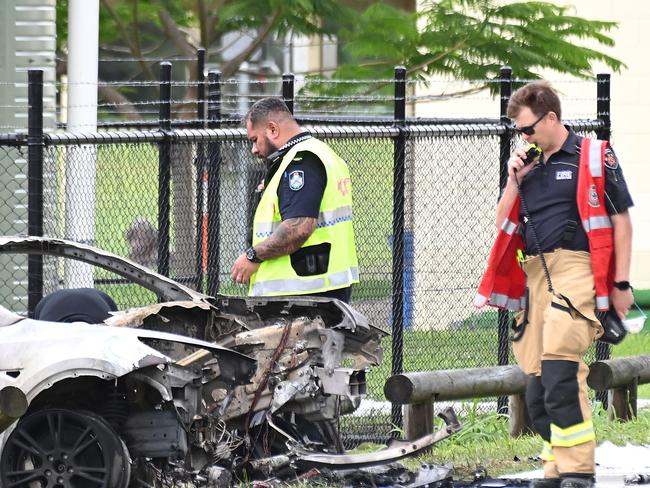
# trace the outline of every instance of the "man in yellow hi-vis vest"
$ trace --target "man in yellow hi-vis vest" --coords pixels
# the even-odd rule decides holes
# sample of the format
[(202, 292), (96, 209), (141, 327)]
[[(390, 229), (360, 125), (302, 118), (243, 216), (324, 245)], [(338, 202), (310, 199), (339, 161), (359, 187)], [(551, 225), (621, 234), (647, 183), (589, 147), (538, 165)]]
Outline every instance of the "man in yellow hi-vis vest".
[(252, 154), (267, 161), (268, 172), (261, 185), (262, 193), (253, 221), (252, 245), (235, 262), (231, 271), (232, 280), (239, 283), (249, 283), (249, 294), (254, 296), (309, 295), (333, 297), (348, 302), (351, 294), (351, 284), (358, 282), (358, 268), (352, 218), (352, 201), (350, 175), (347, 165), (329, 146), (302, 130), (282, 100), (270, 97), (259, 100), (251, 108), (245, 118), (248, 139), (252, 142)]

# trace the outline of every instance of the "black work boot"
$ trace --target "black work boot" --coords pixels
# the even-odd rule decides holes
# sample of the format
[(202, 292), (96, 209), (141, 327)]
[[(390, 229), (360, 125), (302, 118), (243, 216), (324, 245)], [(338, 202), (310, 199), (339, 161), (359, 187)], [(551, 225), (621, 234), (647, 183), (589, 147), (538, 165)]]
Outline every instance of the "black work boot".
[(562, 476), (561, 481), (560, 488), (594, 488), (594, 478), (590, 474), (585, 476)]
[(545, 478), (541, 479), (537, 479), (531, 480), (530, 485), (529, 483), (529, 488), (560, 488), (560, 482), (561, 482), (560, 478)]

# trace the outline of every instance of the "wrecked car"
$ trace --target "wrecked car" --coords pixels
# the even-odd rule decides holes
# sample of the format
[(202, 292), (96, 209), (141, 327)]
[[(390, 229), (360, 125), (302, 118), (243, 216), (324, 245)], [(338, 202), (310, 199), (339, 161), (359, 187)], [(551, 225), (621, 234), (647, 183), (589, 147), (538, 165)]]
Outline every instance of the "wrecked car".
[[(0, 431), (0, 485), (4, 487), (90, 487), (123, 488), (131, 486), (229, 486), (233, 476), (244, 479), (292, 474), (315, 467), (345, 469), (389, 462), (422, 451), (460, 428), (452, 410), (443, 415), (447, 426), (417, 441), (397, 442), (378, 452), (362, 454), (345, 453), (336, 422), (339, 416), (353, 412), (366, 394), (366, 369), (381, 362), (380, 340), (388, 333), (370, 323), (350, 306), (337, 300), (311, 297), (248, 298), (205, 295), (121, 257), (91, 247), (57, 239), (30, 237), (0, 237), (0, 253), (45, 254), (80, 260), (107, 269), (158, 294), (160, 302), (144, 307), (117, 312), (100, 324), (50, 322), (25, 318), (0, 307)], [(24, 413), (9, 415), (2, 391), (15, 397), (17, 391), (24, 396)]]

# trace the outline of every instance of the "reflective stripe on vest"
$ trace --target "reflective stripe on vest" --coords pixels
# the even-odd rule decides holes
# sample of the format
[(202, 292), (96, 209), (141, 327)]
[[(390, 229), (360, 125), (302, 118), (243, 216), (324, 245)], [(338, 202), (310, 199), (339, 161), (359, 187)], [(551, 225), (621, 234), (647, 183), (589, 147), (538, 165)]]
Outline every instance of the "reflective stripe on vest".
[(353, 281), (357, 281), (359, 276), (358, 269), (356, 266), (347, 270), (335, 273), (328, 274), (328, 280), (331, 286), (340, 286), (345, 285)]
[(599, 310), (609, 309), (609, 300), (608, 296), (596, 296), (596, 308)]
[(609, 309), (609, 300), (608, 296), (611, 289), (614, 272), (614, 248), (613, 225), (605, 204), (605, 185), (604, 158), (606, 143), (599, 140), (592, 140), (585, 138), (581, 144), (580, 168), (578, 177), (577, 194), (578, 208), (583, 227), (587, 236), (590, 250), (596, 295), (596, 310), (605, 311)]
[(602, 177), (602, 163), (601, 144), (597, 140), (590, 143), (589, 156), (589, 164), (591, 175), (594, 177)]
[(488, 301), (489, 304), (499, 307), (514, 310), (520, 310), (525, 308), (526, 304), (525, 295), (518, 299), (514, 298), (511, 298), (504, 294), (492, 293)]
[(318, 278), (298, 280), (281, 279), (279, 280), (270, 280), (253, 284), (250, 294), (253, 296), (262, 296), (274, 294), (286, 294), (298, 292), (308, 292), (314, 289), (320, 289), (325, 287), (327, 281), (322, 277), (318, 277)]
[(611, 218), (607, 216), (596, 216), (582, 221), (583, 226), (584, 230), (588, 233), (592, 230), (597, 229), (612, 228)]
[(501, 228), (506, 234), (511, 235), (514, 233), (517, 228), (517, 224), (506, 218), (503, 223), (501, 227)]
[[(319, 212), (317, 223), (317, 228), (321, 228), (334, 225), (352, 219), (352, 210), (351, 206), (347, 205), (332, 210)], [(278, 228), (281, 222), (261, 222), (256, 224), (256, 237), (261, 238), (267, 238)]]
[(489, 298), (478, 294), (475, 297), (473, 305), (477, 307), (483, 307), (486, 303), (490, 305), (502, 308), (506, 308), (512, 310), (521, 310), (525, 308), (526, 304), (526, 299), (525, 295), (518, 299), (509, 297), (506, 294), (492, 293)]
[(309, 292), (314, 289), (326, 288), (328, 282), (333, 287), (349, 284), (352, 281), (358, 280), (358, 268), (355, 267), (345, 271), (330, 274), (326, 277), (319, 277), (311, 279), (291, 280), (286, 279), (272, 280), (256, 283), (252, 286), (251, 293), (252, 296), (262, 296), (276, 294), (287, 294), (301, 292)]
[(591, 441), (596, 439), (592, 421), (590, 420), (565, 428), (561, 428), (551, 422), (551, 445), (561, 447), (571, 447)]

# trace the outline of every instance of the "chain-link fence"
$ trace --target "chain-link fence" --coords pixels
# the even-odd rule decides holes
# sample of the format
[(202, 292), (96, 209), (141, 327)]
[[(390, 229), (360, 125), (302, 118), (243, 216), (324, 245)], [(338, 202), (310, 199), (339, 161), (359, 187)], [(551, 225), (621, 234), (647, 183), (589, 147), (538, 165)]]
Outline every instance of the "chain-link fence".
[[(355, 415), (341, 420), (351, 444), (360, 439), (384, 439), (401, 420), (398, 409), (384, 401), (383, 386), (387, 377), (396, 372), (492, 366), (509, 362), (508, 315), (471, 306), (494, 236), (494, 210), (504, 172), (504, 156), (517, 141), (505, 119), (467, 121), (451, 124), (444, 121), (404, 120), (389, 124), (359, 123), (304, 125), (312, 134), (328, 143), (349, 165), (353, 184), (354, 224), (359, 257), (360, 283), (353, 288), (352, 304), (374, 324), (394, 333), (385, 339), (383, 363), (368, 373), (369, 395)], [(244, 295), (247, 289), (230, 281), (231, 264), (245, 248), (255, 203), (252, 196), (264, 173), (264, 164), (253, 156), (244, 129), (172, 129), (159, 130), (45, 134), (40, 141), (16, 135), (0, 138), (4, 208), (0, 222), (4, 234), (25, 233), (28, 229), (28, 211), (41, 212), (43, 234), (86, 243), (128, 257), (192, 287), (211, 294)], [(42, 294), (63, 287), (97, 286), (113, 297), (121, 309), (155, 302), (153, 294), (106, 271), (60, 258), (41, 257), (42, 263)], [(26, 313), (30, 286), (26, 257), (0, 255), (0, 272), (4, 277), (0, 300), (5, 307)], [(602, 119), (567, 122), (584, 135), (606, 137)], [(43, 181), (40, 207), (27, 209), (28, 173)], [(495, 409), (497, 399), (485, 399), (481, 409)], [(30, 174), (29, 165), (41, 165)], [(608, 350), (601, 350), (598, 357), (606, 357)]]

